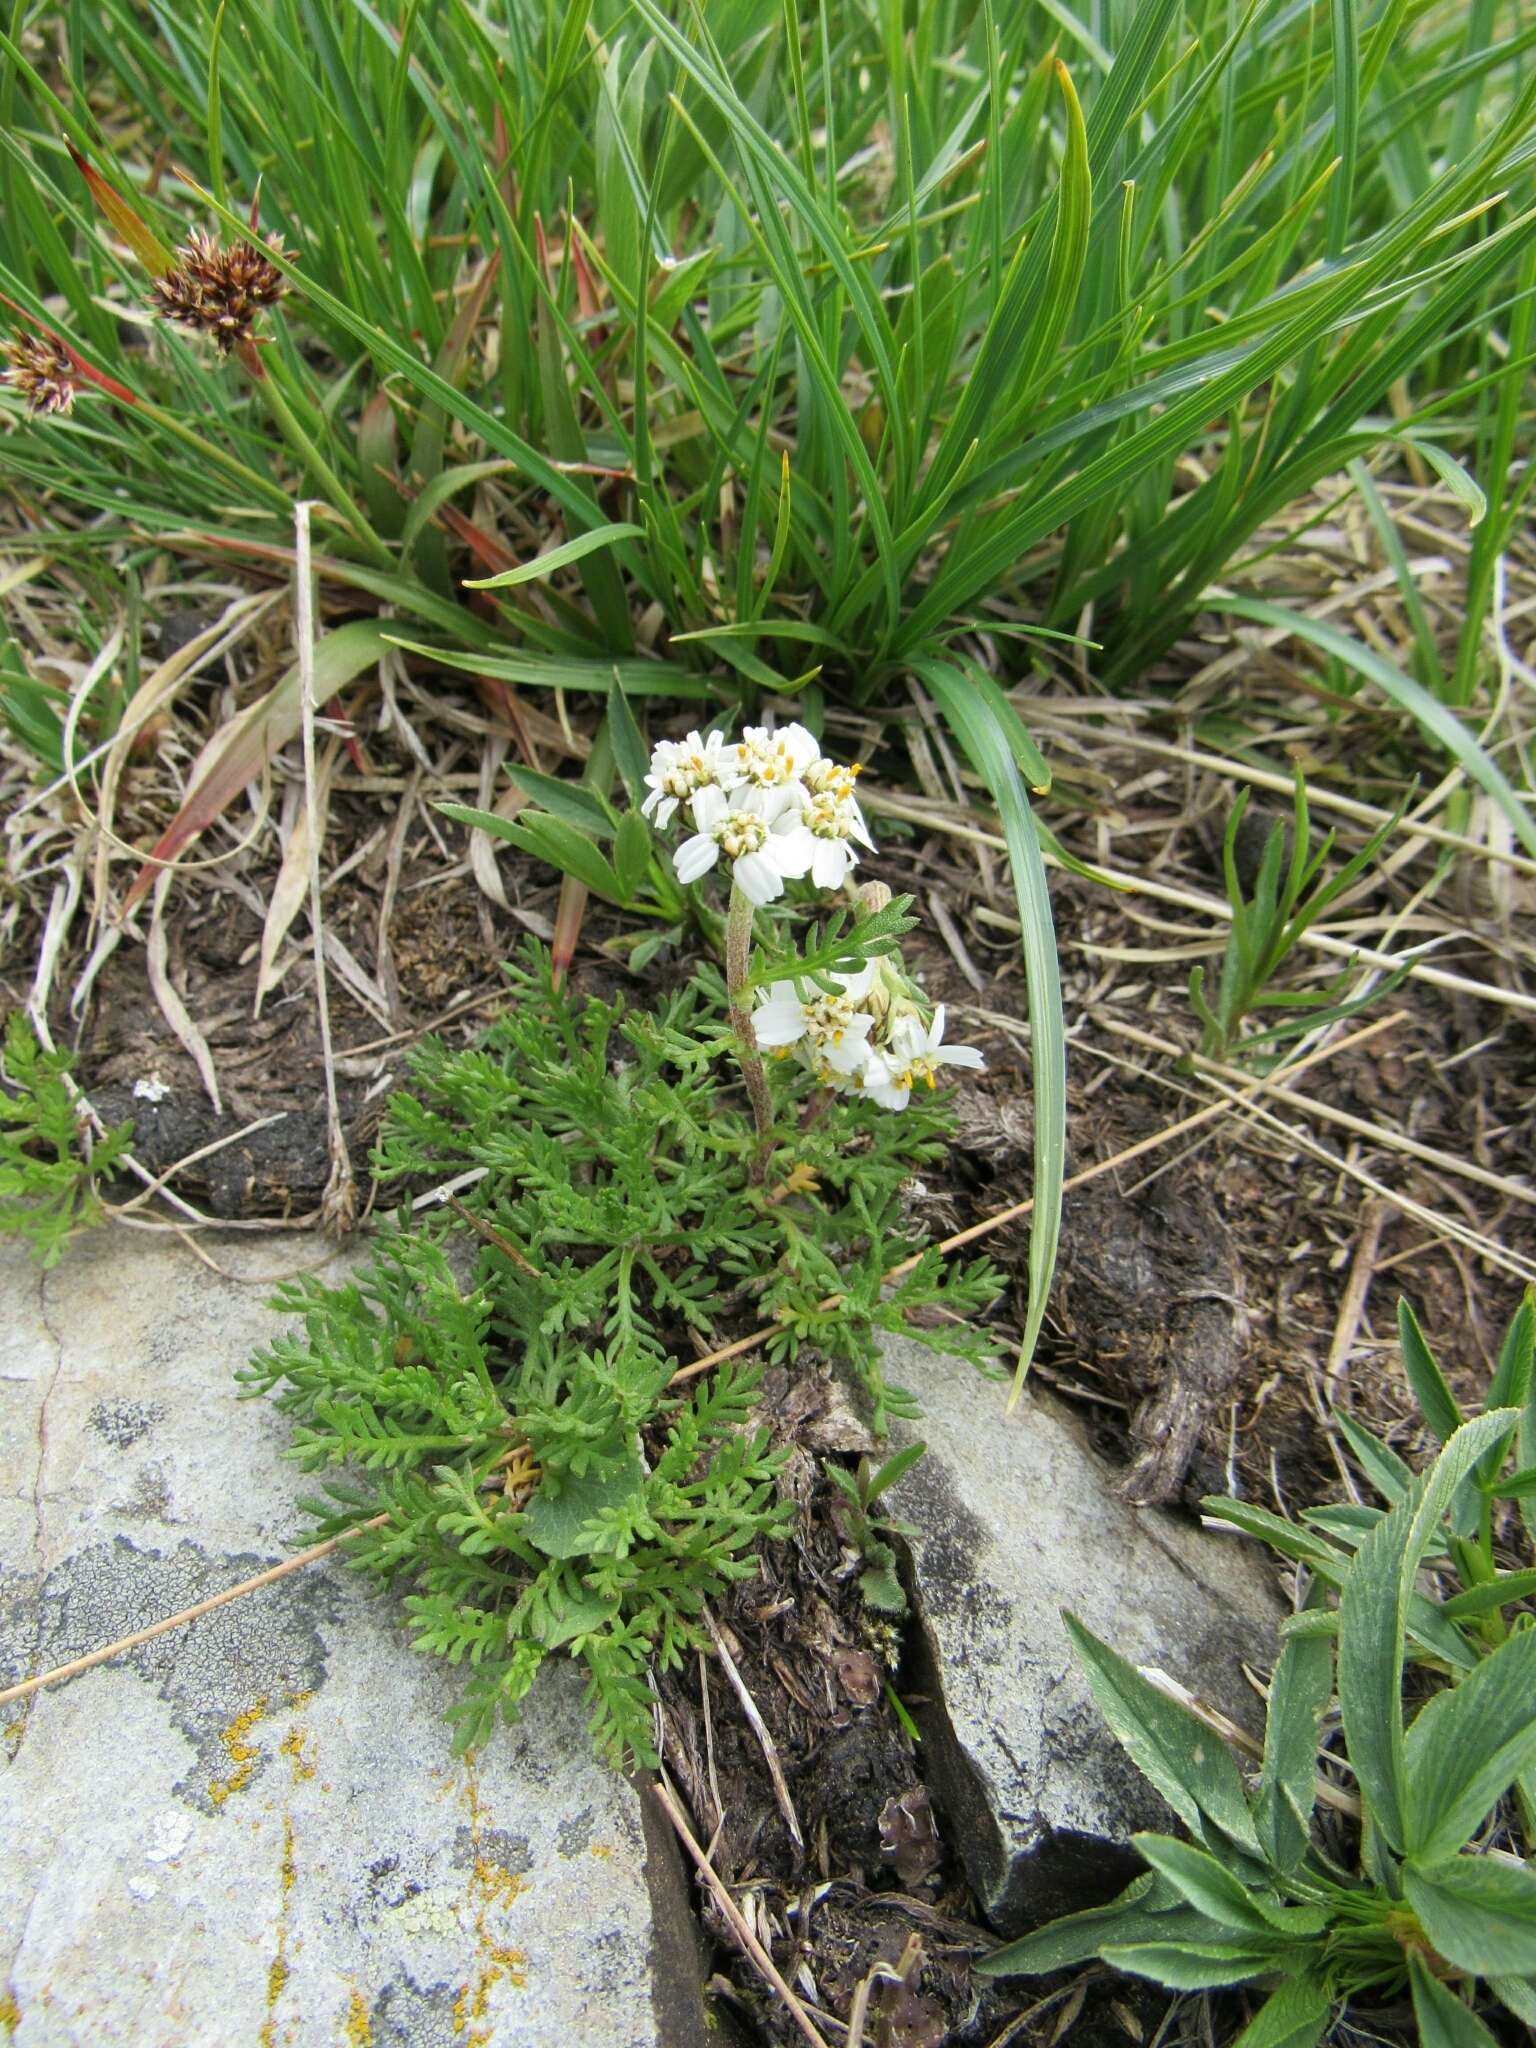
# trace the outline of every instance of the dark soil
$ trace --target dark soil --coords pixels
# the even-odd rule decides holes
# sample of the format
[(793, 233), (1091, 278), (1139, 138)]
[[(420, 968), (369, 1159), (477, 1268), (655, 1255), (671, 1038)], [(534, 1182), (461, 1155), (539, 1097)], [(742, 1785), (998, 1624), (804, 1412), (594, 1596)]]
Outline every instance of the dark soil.
[[(862, 1555), (849, 1539), (822, 1461), (871, 1449), (870, 1438), (835, 1381), (809, 1372), (767, 1374), (761, 1413), (791, 1457), (785, 1482), (798, 1507), (791, 1536), (762, 1550), (759, 1575), (716, 1604), (721, 1641), (767, 1735), (755, 1733), (719, 1660), (704, 1659), (660, 1679), (664, 1763), (687, 1802), (719, 1876), (813, 2019), (845, 2022), (861, 1984), (871, 1984), (866, 2040), (893, 2048), (975, 2048), (1051, 2037), (1071, 1999), (1071, 2039), (1092, 2048), (1127, 2042), (1127, 2017), (1149, 2038), (1169, 2000), (1099, 1972), (1063, 1988), (986, 1983), (970, 1967), (997, 1939), (978, 1920), (945, 1824), (924, 1783), (922, 1756), (892, 1701), (922, 1705), (903, 1660), (904, 1629), (867, 1608), (858, 1587)], [(722, 1959), (711, 1988), (751, 2041), (790, 2044), (804, 2037), (740, 1950), (713, 1897), (701, 1886), (698, 1909)], [(781, 1772), (782, 1794), (774, 1786), (768, 1743)]]

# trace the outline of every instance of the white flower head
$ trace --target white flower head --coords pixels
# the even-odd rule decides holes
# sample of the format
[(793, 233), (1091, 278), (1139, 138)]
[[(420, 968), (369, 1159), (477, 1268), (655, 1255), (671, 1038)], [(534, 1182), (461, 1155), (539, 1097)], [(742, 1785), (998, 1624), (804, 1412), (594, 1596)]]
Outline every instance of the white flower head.
[(841, 769), (828, 762), (818, 762), (816, 769), (832, 769), (833, 775), (822, 780), (821, 788), (812, 787), (801, 812), (806, 826), (817, 843), (811, 871), (813, 881), (820, 888), (831, 890), (841, 887), (859, 858), (850, 841), (856, 840), (873, 852), (875, 848), (858, 802), (852, 793), (855, 770)]
[(746, 727), (741, 742), (731, 750), (739, 779), (761, 789), (789, 789), (801, 800), (806, 792), (803, 776), (820, 757), (820, 748), (814, 736), (802, 725), (793, 723), (772, 731), (762, 727)]
[(784, 1051), (795, 1048), (821, 1079), (844, 1084), (865, 1064), (874, 1017), (860, 1006), (873, 984), (874, 968), (867, 966), (854, 975), (831, 975), (838, 989), (834, 994), (807, 983), (802, 997), (793, 981), (776, 982), (761, 992), (753, 1023), (759, 1046)]
[(911, 1012), (897, 1019), (886, 1047), (871, 1051), (865, 1073), (865, 1086), (874, 1100), (884, 1107), (900, 1111), (907, 1106), (914, 1086), (924, 1082), (933, 1089), (939, 1068), (946, 1066), (979, 1069), (985, 1065), (981, 1052), (965, 1045), (944, 1045), (945, 1007), (937, 1007), (931, 1023), (926, 1026)]
[(733, 883), (750, 902), (760, 907), (782, 895), (785, 879), (802, 877), (811, 869), (816, 843), (802, 821), (793, 790), (742, 785), (728, 793), (716, 783), (699, 788), (690, 801), (696, 833), (680, 844), (673, 859), (677, 878), (685, 884), (697, 881), (724, 856), (730, 862)]
[(720, 734), (713, 732), (703, 737), (694, 729), (681, 742), (661, 741), (653, 750), (650, 771), (644, 780), (649, 792), (641, 807), (642, 815), (653, 816), (656, 827), (665, 829), (680, 806), (689, 804), (699, 790), (710, 787), (733, 788), (741, 778), (736, 765), (736, 747), (728, 747)]

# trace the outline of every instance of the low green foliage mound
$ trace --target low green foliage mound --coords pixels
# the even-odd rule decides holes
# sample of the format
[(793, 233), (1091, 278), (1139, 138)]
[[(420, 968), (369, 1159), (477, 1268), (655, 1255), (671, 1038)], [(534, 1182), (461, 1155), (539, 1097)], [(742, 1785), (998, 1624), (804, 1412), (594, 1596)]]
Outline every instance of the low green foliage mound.
[(3, 1083), (0, 1087), (0, 1232), (21, 1235), (45, 1269), (56, 1264), (72, 1231), (100, 1220), (101, 1206), (96, 1184), (126, 1153), (132, 1141), (133, 1124), (127, 1122), (91, 1143), (69, 1082), (74, 1056), (42, 1047), (27, 1020), (19, 1011), (6, 1020)]
[(555, 988), (546, 956), (534, 948), (510, 970), (510, 1007), (477, 1048), (457, 1053), (429, 1041), (413, 1059), (414, 1088), (389, 1104), (377, 1162), (382, 1177), (426, 1176), (451, 1190), (452, 1211), (435, 1202), (401, 1213), (365, 1269), (339, 1288), (308, 1277), (276, 1298), (304, 1327), (263, 1351), (241, 1375), (251, 1393), (272, 1390), (295, 1421), (294, 1457), (309, 1471), (349, 1466), (310, 1507), (326, 1533), (358, 1530), (349, 1553), (366, 1573), (405, 1586), (416, 1646), (472, 1668), (455, 1720), (460, 1748), (484, 1742), (499, 1712), (511, 1720), (545, 1657), (563, 1649), (586, 1666), (594, 1743), (608, 1758), (653, 1760), (647, 1664), (672, 1665), (703, 1641), (702, 1603), (755, 1569), (754, 1544), (784, 1530), (790, 1510), (774, 1487), (781, 1456), (750, 1418), (761, 1368), (727, 1360), (678, 1386), (676, 1372), (726, 1339), (769, 1324), (768, 1358), (793, 1358), (808, 1344), (845, 1362), (869, 1394), (876, 1426), (916, 1405), (881, 1373), (876, 1333), (909, 1329), (917, 1311), (943, 1311), (922, 1341), (982, 1361), (989, 1345), (963, 1322), (997, 1292), (990, 1266), (946, 1264), (932, 1247), (893, 1285), (884, 1274), (920, 1246), (902, 1199), (913, 1172), (941, 1156), (949, 1126), (940, 1097), (893, 1117), (863, 1098), (825, 1094), (797, 1063), (774, 1063), (783, 1137), (757, 1180), (758, 1133), (715, 1065), (730, 1049), (719, 977), (701, 973), (648, 1014)]

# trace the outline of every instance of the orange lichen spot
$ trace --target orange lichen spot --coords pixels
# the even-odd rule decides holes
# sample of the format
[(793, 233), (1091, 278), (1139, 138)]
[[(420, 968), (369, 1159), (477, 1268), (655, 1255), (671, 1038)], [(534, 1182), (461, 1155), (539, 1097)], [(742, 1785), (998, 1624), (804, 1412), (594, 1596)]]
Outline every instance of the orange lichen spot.
[(246, 1739), (255, 1725), (267, 1716), (269, 1699), (263, 1695), (253, 1706), (237, 1717), (220, 1735), (219, 1739), (233, 1767), (227, 1778), (211, 1782), (208, 1796), (216, 1808), (221, 1808), (231, 1795), (246, 1789), (252, 1779), (254, 1763), (261, 1753), (259, 1745), (250, 1744)]
[(603, 1843), (593, 1843), (590, 1848), (590, 1854), (595, 1858), (606, 1861), (611, 1860), (615, 1853), (613, 1846)]
[(514, 1947), (490, 1947), (489, 1954), (496, 1965), (499, 1974), (504, 1975), (514, 1988), (521, 1989), (526, 1988), (528, 1959), (526, 1953)]
[(475, 1878), (487, 1902), (500, 1909), (510, 1907), (528, 1887), (526, 1878), (491, 1858), (482, 1856), (475, 1859), (474, 1870)]
[(12, 1994), (8, 1991), (0, 1996), (0, 2026), (6, 2029), (8, 2034), (19, 2026), (22, 2016), (20, 2007)]
[(267, 2016), (259, 2032), (260, 2048), (276, 2048), (275, 2009), (291, 1974), (287, 1961), (289, 1900), (296, 1878), (293, 1828), (291, 1819), (285, 1816), (282, 1858), (280, 1864), (280, 1897), (275, 1952), (268, 1971), (266, 2002)]
[(293, 1784), (315, 1778), (316, 1766), (304, 1757), (304, 1747), (309, 1738), (308, 1732), (295, 1724), (284, 1738), (280, 1745), (280, 1752), (292, 1760)]
[(350, 2048), (373, 2048), (373, 2035), (366, 2005), (360, 1991), (354, 1987), (351, 1993), (348, 2011), (344, 2026), (345, 2036)]

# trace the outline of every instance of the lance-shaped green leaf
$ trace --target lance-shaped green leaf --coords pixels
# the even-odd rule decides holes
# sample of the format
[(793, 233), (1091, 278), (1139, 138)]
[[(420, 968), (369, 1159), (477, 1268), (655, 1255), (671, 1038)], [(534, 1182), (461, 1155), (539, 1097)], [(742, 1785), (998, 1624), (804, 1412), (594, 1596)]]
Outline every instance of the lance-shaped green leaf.
[(1300, 1975), (1281, 1984), (1234, 2042), (1232, 2048), (1315, 2048), (1332, 2018), (1333, 2005), (1325, 1986), (1316, 1978)]
[(465, 587), (475, 589), (498, 589), (544, 579), (559, 569), (581, 559), (599, 549), (608, 547), (626, 539), (644, 537), (644, 529), (627, 522), (616, 522), (593, 528), (526, 562), (488, 578), (466, 580)]
[(1404, 1296), (1398, 1300), (1397, 1317), (1404, 1370), (1426, 1423), (1440, 1443), (1445, 1443), (1459, 1426), (1463, 1417), (1409, 1302)]
[(1210, 1937), (1217, 1931), (1204, 1917), (1184, 1904), (1175, 1890), (1150, 1870), (1133, 1881), (1116, 1899), (1104, 1905), (1066, 1915), (978, 1959), (973, 1967), (979, 1976), (1039, 1975), (1049, 1973), (1095, 1957), (1106, 1943), (1129, 1943), (1188, 1935), (1192, 1938)]
[(1419, 2048), (1499, 2048), (1494, 2035), (1455, 1993), (1435, 1976), (1416, 1952), (1409, 1952), (1409, 1969), (1415, 2018), (1418, 2026)]
[(1149, 1979), (1171, 1990), (1193, 1991), (1242, 1984), (1273, 1970), (1277, 1964), (1274, 1951), (1251, 1948), (1235, 1942), (1178, 1942), (1105, 1946), (1103, 1959), (1117, 1969)]
[(1271, 1678), (1260, 1789), (1254, 1812), (1256, 1829), (1272, 1867), (1287, 1872), (1299, 1865), (1308, 1846), (1317, 1779), (1317, 1738), (1320, 1721), (1331, 1696), (1334, 1645), (1328, 1635), (1292, 1634), (1285, 1639)]
[(1461, 1850), (1514, 1780), (1536, 1764), (1536, 1629), (1521, 1629), (1485, 1657), (1459, 1683), (1437, 1694), (1419, 1713), (1406, 1736), (1405, 1756), (1410, 1794), (1405, 1851), (1420, 1863), (1438, 1863)]
[(1436, 1952), (1448, 1962), (1473, 1975), (1485, 1977), (1497, 1973), (1520, 1976), (1536, 1975), (1536, 1875), (1527, 1866), (1490, 1855), (1467, 1855), (1427, 1868), (1412, 1860), (1403, 1867), (1404, 1894)]
[(1498, 1410), (1467, 1423), (1453, 1435), (1430, 1469), (1362, 1542), (1344, 1585), (1340, 1603), (1338, 1687), (1350, 1759), (1373, 1820), (1389, 1844), (1401, 1854), (1408, 1833), (1401, 1685), (1406, 1628), (1418, 1570), (1458, 1485), (1490, 1443), (1509, 1428), (1514, 1411)]
[(582, 832), (544, 813), (529, 814), (518, 820), (509, 820), (491, 812), (444, 802), (434, 807), (459, 823), (484, 831), (566, 874), (610, 901), (624, 904), (627, 900), (612, 866)]
[(1220, 1852), (1223, 1836), (1258, 1860), (1263, 1850), (1254, 1831), (1240, 1773), (1225, 1745), (1198, 1716), (1153, 1686), (1132, 1664), (1097, 1638), (1069, 1612), (1062, 1618), (1079, 1656), (1093, 1696), (1110, 1728), (1137, 1766), (1174, 1809), (1196, 1837)]

